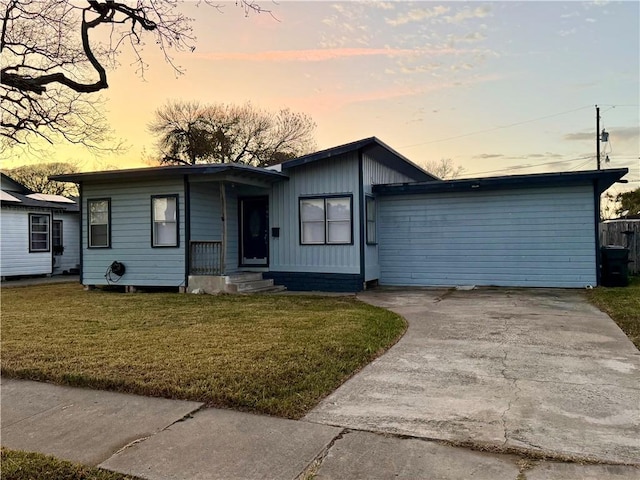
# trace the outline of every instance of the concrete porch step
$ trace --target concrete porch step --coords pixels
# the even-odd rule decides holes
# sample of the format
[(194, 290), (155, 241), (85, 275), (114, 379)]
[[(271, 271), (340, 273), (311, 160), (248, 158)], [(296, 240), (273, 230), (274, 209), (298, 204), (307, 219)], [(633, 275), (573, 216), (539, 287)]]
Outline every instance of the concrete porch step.
[(232, 293), (249, 293), (273, 286), (273, 279), (259, 279), (261, 280), (241, 281), (242, 282), (227, 283), (225, 287), (226, 291)]
[(232, 273), (225, 277), (225, 284), (236, 284), (262, 280), (263, 277), (261, 272), (238, 272), (236, 273)]
[(266, 294), (277, 293), (281, 292), (286, 291), (286, 287), (282, 285), (272, 285), (272, 286), (259, 289), (253, 290), (249, 292), (237, 292), (240, 293), (261, 294)]

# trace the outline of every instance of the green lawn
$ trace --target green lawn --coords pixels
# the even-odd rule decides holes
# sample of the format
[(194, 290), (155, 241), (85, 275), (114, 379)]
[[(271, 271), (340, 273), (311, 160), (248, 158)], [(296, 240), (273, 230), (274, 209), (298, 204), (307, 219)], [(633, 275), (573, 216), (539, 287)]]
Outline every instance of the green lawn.
[(592, 303), (610, 316), (633, 342), (638, 349), (640, 349), (640, 277), (630, 277), (630, 284), (626, 287), (617, 287), (613, 288), (599, 287), (589, 292), (589, 299)]
[(77, 284), (57, 284), (17, 288), (2, 288), (2, 374), (6, 376), (155, 396), (203, 401), (211, 406), (226, 407), (292, 418), (300, 418), (355, 372), (393, 344), (406, 329), (405, 322), (394, 313), (362, 303), (352, 297), (329, 297), (269, 295), (239, 296), (225, 295), (217, 296), (168, 293), (146, 293), (128, 294), (105, 291), (85, 291)]
[(135, 480), (136, 477), (127, 476), (117, 473), (60, 460), (53, 457), (37, 453), (10, 450), (3, 447), (1, 451), (1, 464), (2, 480), (32, 480), (36, 479), (59, 480)]

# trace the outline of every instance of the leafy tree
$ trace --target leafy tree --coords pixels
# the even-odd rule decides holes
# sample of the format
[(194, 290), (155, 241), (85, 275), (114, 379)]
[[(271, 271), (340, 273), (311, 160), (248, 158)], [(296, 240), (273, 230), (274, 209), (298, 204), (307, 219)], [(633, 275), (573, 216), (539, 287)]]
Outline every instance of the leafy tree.
[[(133, 51), (137, 72), (143, 77), (147, 66), (143, 59), (143, 35), (150, 35), (177, 73), (181, 70), (171, 61), (170, 50), (193, 50), (195, 39), (192, 32), (191, 20), (178, 11), (178, 2), (174, 0), (140, 0), (132, 1), (96, 0), (4, 0), (0, 4), (0, 52), (2, 59), (0, 66), (0, 147), (6, 148), (20, 144), (27, 145), (30, 137), (39, 137), (51, 143), (61, 138), (69, 142), (95, 147), (106, 139), (109, 130), (103, 115), (101, 100), (95, 93), (108, 88), (107, 67), (115, 67), (117, 54), (127, 45)], [(252, 0), (239, 0), (235, 3), (245, 9), (245, 13), (265, 11)], [(95, 29), (103, 31), (102, 39), (96, 35)]]
[(78, 191), (76, 185), (71, 183), (53, 181), (49, 180), (49, 176), (78, 172), (78, 167), (70, 163), (43, 163), (19, 167), (4, 172), (10, 177), (35, 192), (40, 193), (68, 196), (78, 196)]
[(191, 165), (203, 163), (241, 163), (262, 167), (272, 165), (311, 152), (315, 146), (313, 135), (316, 125), (309, 116), (286, 109), (275, 112), (271, 112), (256, 108), (249, 103), (241, 106), (221, 104), (203, 105), (196, 102), (185, 102), (177, 101), (167, 103), (156, 111), (154, 120), (149, 124), (149, 131), (157, 136), (158, 161), (162, 164), (176, 164)]
[(459, 165), (455, 165), (451, 159), (442, 158), (438, 161), (429, 161), (426, 163), (425, 168), (428, 172), (442, 179), (454, 179), (460, 176), (464, 171), (464, 167)]
[(620, 216), (635, 215), (640, 215), (640, 187), (632, 191), (625, 192), (618, 194), (615, 198), (619, 205), (616, 210), (616, 214)]

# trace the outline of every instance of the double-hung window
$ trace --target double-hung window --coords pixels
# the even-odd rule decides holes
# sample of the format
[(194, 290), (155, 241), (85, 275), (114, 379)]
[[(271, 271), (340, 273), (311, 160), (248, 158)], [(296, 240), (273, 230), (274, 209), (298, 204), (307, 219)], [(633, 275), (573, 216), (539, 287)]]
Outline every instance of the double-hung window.
[(330, 197), (322, 197), (300, 198), (299, 202), (300, 216), (300, 241), (303, 245), (326, 244), (352, 244), (352, 196), (332, 196)]
[(178, 195), (169, 195), (165, 196), (152, 196), (152, 247), (175, 247), (179, 246), (178, 237)]
[(111, 208), (110, 199), (91, 199), (87, 201), (88, 217), (88, 246), (91, 248), (109, 248), (111, 243), (111, 230), (110, 226), (111, 220)]
[(50, 216), (46, 214), (29, 214), (29, 252), (50, 252), (50, 230), (49, 226), (50, 222)]

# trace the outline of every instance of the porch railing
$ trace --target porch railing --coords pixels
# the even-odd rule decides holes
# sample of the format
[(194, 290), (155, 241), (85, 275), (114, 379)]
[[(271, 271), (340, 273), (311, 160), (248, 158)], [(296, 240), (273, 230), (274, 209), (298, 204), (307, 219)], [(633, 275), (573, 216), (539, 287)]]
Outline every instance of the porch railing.
[(190, 244), (190, 260), (189, 273), (192, 275), (222, 275), (223, 270), (222, 261), (222, 241), (192, 241)]

